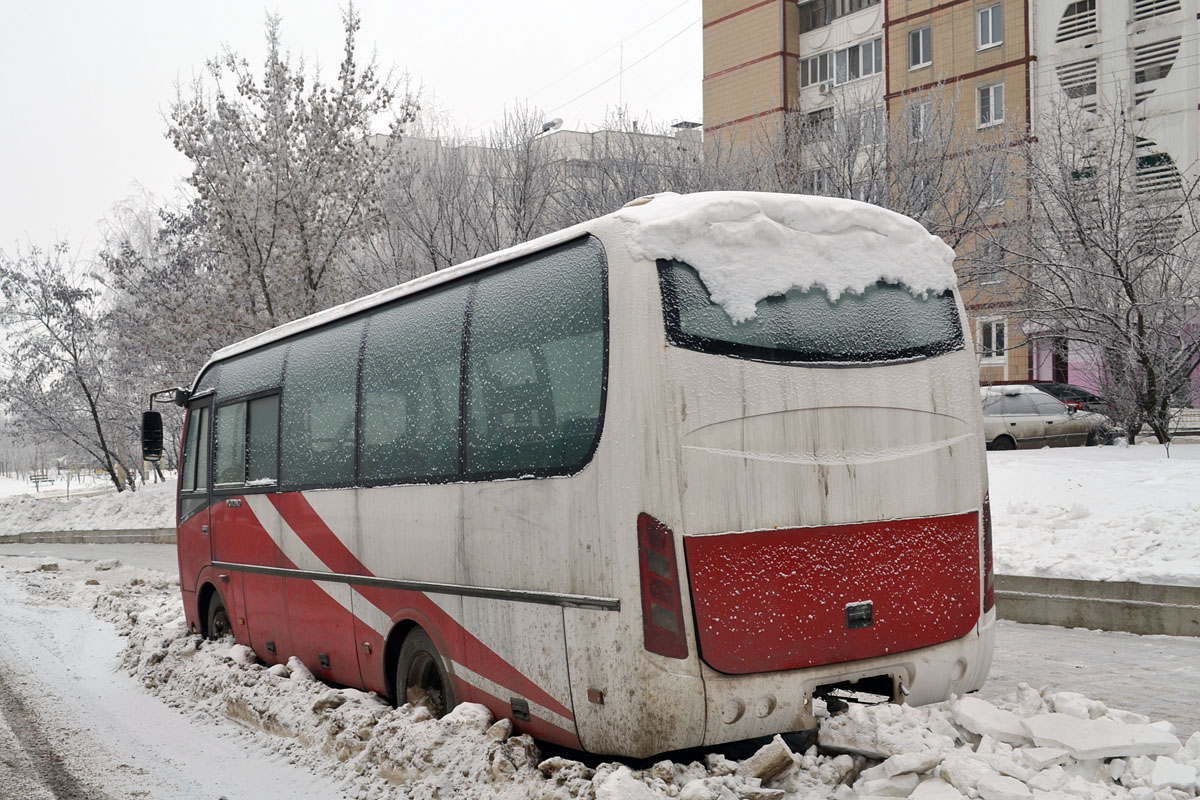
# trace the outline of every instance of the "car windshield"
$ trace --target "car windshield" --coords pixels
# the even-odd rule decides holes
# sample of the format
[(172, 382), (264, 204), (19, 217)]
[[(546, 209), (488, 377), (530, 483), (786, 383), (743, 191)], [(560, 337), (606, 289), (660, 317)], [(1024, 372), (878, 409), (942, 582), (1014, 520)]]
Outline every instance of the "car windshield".
[(700, 351), (760, 361), (820, 363), (861, 363), (932, 357), (963, 348), (963, 336), (954, 295), (950, 291), (922, 297), (915, 296), (905, 286), (879, 281), (860, 294), (845, 293), (833, 302), (822, 288), (796, 289), (760, 300), (754, 318), (737, 324), (720, 305), (714, 304), (695, 270), (682, 262), (658, 261), (668, 339), (674, 345)]

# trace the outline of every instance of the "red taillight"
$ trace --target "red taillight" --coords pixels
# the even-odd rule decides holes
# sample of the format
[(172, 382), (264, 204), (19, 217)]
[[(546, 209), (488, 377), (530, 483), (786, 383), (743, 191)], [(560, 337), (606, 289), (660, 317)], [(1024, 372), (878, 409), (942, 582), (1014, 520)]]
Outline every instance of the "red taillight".
[(650, 515), (642, 513), (638, 518), (639, 567), (643, 616), (644, 646), (648, 651), (674, 658), (687, 658), (688, 651), (682, 610), (678, 570), (672, 531)]
[(995, 598), (995, 583), (993, 561), (993, 547), (992, 524), (989, 495), (985, 494), (983, 509), (984, 586), (983, 609), (986, 612), (994, 606)]

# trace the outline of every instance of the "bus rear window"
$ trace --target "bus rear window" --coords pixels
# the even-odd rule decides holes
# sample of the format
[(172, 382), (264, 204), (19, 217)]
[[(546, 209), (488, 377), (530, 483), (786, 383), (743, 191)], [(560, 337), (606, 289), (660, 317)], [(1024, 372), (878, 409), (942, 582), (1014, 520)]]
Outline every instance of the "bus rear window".
[(661, 259), (658, 263), (668, 340), (673, 346), (757, 361), (815, 363), (870, 363), (937, 356), (963, 347), (963, 333), (952, 291), (924, 297), (914, 296), (905, 286), (879, 281), (861, 294), (844, 293), (833, 302), (821, 286), (805, 291), (796, 289), (758, 301), (755, 318), (736, 324), (722, 307), (713, 302), (695, 270), (681, 262)]

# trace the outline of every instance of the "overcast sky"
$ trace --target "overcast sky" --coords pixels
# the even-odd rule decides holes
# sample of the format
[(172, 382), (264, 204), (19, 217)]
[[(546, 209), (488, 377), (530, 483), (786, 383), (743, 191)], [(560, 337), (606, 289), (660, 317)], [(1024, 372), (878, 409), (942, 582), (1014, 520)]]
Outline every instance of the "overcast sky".
[[(102, 221), (115, 204), (148, 191), (165, 201), (176, 197), (189, 164), (165, 139), (165, 118), (177, 88), (203, 75), (204, 63), (227, 45), (261, 67), (266, 13), (277, 11), (283, 18), (283, 40), (292, 54), (320, 64), (325, 78), (333, 79), (342, 53), (341, 7), (335, 0), (281, 0), (267, 5), (241, 0), (102, 0), (0, 0), (0, 249), (7, 252), (66, 239), (78, 254), (88, 255), (101, 244)], [(661, 123), (701, 119), (701, 0), (549, 0), (426, 2), (407, 0), (360, 0), (359, 63), (374, 50), (379, 63), (407, 74), (424, 99), (457, 126), (479, 132), (513, 103), (525, 101), (576, 130), (596, 129), (609, 109), (623, 103), (634, 115)]]

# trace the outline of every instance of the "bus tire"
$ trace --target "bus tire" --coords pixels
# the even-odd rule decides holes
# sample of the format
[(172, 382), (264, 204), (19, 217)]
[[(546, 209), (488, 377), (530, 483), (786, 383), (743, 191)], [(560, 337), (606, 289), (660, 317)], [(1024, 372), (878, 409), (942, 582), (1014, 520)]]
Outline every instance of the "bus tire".
[(214, 592), (209, 602), (207, 617), (206, 637), (211, 640), (217, 640), (233, 634), (231, 622), (225, 605), (219, 593)]
[(427, 633), (419, 627), (415, 627), (408, 633), (398, 655), (396, 677), (397, 705), (410, 704), (424, 707), (436, 718), (441, 718), (456, 705), (456, 700), (441, 656)]
[(1016, 449), (1015, 441), (1010, 437), (1006, 435), (1001, 435), (992, 441), (991, 449), (998, 451), (1008, 451)]

